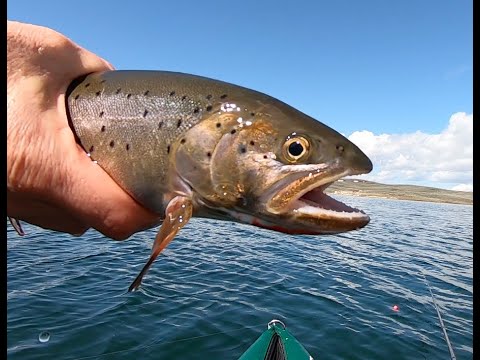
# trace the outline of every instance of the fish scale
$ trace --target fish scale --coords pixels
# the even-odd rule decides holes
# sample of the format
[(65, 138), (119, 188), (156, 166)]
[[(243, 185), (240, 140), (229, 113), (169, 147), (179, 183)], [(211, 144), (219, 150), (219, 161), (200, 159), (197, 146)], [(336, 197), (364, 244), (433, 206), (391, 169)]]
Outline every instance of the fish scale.
[[(82, 146), (99, 165), (106, 169), (116, 181), (142, 203), (159, 212), (163, 212), (163, 201), (151, 196), (162, 191), (162, 185), (166, 183), (166, 177), (169, 171), (168, 153), (173, 143), (190, 128), (200, 122), (207, 106), (211, 106), (211, 102), (207, 100), (206, 95), (204, 100), (196, 91), (200, 88), (194, 86), (192, 90), (168, 79), (175, 74), (157, 74), (151, 72), (141, 86), (132, 87), (127, 79), (109, 78), (110, 73), (98, 74), (87, 76), (78, 83), (68, 98), (69, 118), (78, 120), (72, 123)], [(141, 175), (145, 177), (142, 185), (132, 183), (127, 180), (136, 179)], [(131, 176), (124, 177), (125, 161), (129, 162)], [(152, 158), (155, 158), (157, 166), (153, 169), (149, 166)], [(161, 75), (161, 81), (153, 82), (151, 77)], [(142, 77), (145, 72), (134, 73), (129, 75)], [(182, 88), (177, 93), (174, 88)], [(109, 146), (113, 140), (113, 146)]]

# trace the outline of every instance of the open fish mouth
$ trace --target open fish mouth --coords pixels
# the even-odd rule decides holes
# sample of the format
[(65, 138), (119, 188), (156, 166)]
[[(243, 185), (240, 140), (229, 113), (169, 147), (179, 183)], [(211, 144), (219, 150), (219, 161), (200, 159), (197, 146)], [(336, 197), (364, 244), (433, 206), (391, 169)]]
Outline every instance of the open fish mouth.
[(336, 181), (344, 177), (352, 174), (354, 172), (347, 170), (337, 171), (331, 170), (318, 170), (296, 175), (293, 181), (290, 175), (275, 187), (281, 189), (276, 191), (267, 204), (267, 208), (270, 213), (286, 216), (293, 220), (293, 227), (292, 232), (297, 233), (309, 233), (313, 234), (328, 233), (335, 233), (353, 230), (363, 227), (369, 223), (370, 217), (361, 210), (347, 205), (342, 202), (331, 197), (325, 193), (325, 190)]
[(331, 197), (324, 192), (333, 182), (332, 182), (319, 186), (307, 192), (292, 202), (293, 211), (308, 214), (314, 216), (326, 218), (331, 217), (345, 217), (349, 219), (353, 217), (362, 218), (370, 218), (363, 211), (349, 206), (338, 200)]

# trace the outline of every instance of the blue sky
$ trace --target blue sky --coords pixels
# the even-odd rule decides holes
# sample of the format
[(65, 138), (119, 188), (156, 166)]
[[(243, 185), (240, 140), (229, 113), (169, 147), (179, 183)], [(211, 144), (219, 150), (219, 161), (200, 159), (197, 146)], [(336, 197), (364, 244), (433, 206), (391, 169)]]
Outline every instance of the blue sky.
[(118, 69), (154, 69), (187, 72), (224, 80), (267, 93), (282, 100), (347, 135), (365, 130), (376, 134), (411, 134), (416, 132), (439, 134), (446, 129), (453, 114), (458, 112), (473, 113), (472, 104), (473, 23), (472, 0), (414, 0), (392, 1), (385, 0), (289, 1), (134, 1), (36, 1), (10, 0), (7, 4), (8, 19), (48, 26), (63, 33), (81, 45), (107, 59)]

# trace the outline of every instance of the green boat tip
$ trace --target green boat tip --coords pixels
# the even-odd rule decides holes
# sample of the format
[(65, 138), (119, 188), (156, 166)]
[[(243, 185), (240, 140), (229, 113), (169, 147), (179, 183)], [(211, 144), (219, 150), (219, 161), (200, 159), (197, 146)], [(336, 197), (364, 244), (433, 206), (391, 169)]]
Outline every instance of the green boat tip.
[(286, 328), (285, 324), (279, 320), (274, 319), (268, 323), (267, 330), (263, 332), (260, 336), (241, 356), (238, 360), (313, 360), (313, 358), (304, 347)]

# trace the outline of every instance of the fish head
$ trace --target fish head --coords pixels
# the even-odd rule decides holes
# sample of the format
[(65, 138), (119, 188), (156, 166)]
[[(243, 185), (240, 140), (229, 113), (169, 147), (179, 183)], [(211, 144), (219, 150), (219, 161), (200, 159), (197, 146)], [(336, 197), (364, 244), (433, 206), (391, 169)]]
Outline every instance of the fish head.
[(180, 177), (190, 186), (195, 206), (194, 215), (245, 223), (290, 234), (329, 234), (345, 232), (365, 227), (371, 219), (362, 211), (346, 205), (325, 194), (325, 188), (342, 177), (367, 173), (372, 170), (372, 162), (357, 146), (335, 130), (284, 103), (270, 97), (269, 96), (241, 96), (237, 99), (218, 104), (218, 108), (203, 121), (188, 131), (177, 148), (174, 165)]

